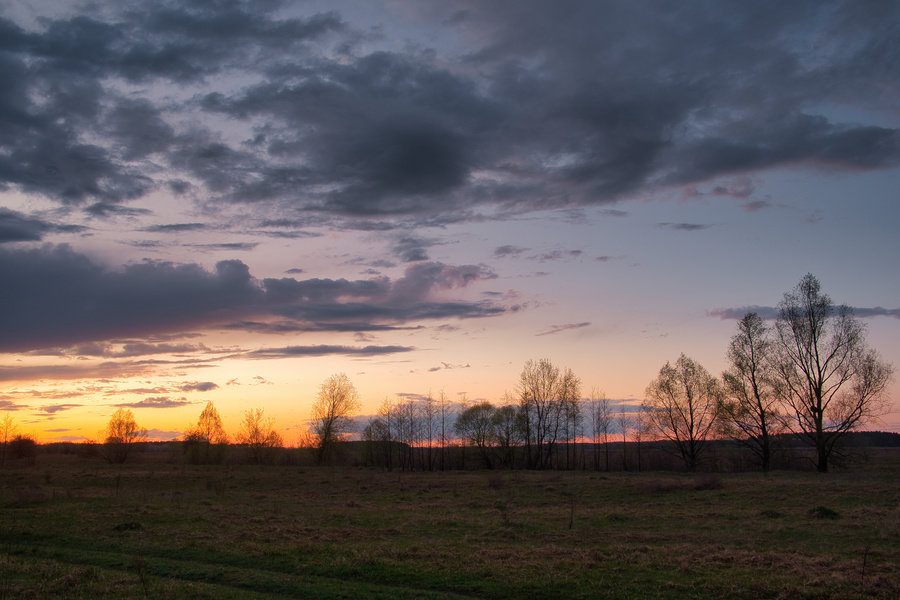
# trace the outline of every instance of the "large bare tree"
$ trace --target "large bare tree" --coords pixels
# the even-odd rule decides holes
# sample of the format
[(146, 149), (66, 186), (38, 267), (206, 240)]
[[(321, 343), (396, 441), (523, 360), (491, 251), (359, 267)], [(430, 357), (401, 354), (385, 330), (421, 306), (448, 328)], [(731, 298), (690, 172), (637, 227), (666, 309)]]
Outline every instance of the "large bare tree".
[(350, 428), (352, 414), (359, 409), (360, 404), (358, 392), (345, 373), (340, 373), (331, 376), (321, 385), (317, 398), (312, 408), (312, 430), (318, 441), (317, 460), (320, 464), (324, 462), (333, 444), (341, 438)]
[(786, 293), (779, 307), (779, 317), (776, 323), (780, 392), (793, 412), (796, 432), (809, 440), (816, 450), (817, 471), (827, 472), (830, 458), (842, 436), (869, 418), (882, 413), (885, 408), (883, 393), (893, 374), (892, 366), (880, 359), (875, 351), (868, 348), (865, 338), (865, 326), (847, 306), (834, 306), (828, 295), (822, 293), (818, 279), (811, 274), (806, 274), (792, 291)]
[(721, 385), (702, 365), (682, 354), (674, 365), (667, 363), (661, 368), (658, 376), (647, 388), (645, 406), (648, 423), (653, 432), (672, 442), (689, 470), (696, 468), (698, 462), (717, 423), (719, 406), (722, 395)]
[(738, 324), (738, 331), (731, 339), (727, 354), (728, 368), (723, 374), (725, 397), (721, 407), (723, 431), (751, 450), (758, 460), (763, 471), (767, 472), (771, 465), (773, 436), (784, 431), (784, 416), (779, 409), (780, 400), (775, 386), (774, 345), (770, 330), (763, 319), (754, 311), (745, 315)]
[(281, 436), (274, 428), (273, 418), (264, 418), (264, 408), (253, 408), (243, 413), (240, 430), (236, 436), (236, 441), (240, 444), (246, 446), (250, 460), (258, 464), (268, 462), (272, 457), (272, 453), (274, 449), (283, 447), (283, 440)]
[(527, 361), (520, 376), (519, 387), (519, 404), (523, 430), (522, 435), (525, 443), (526, 463), (529, 468), (552, 468), (552, 452), (567, 418), (567, 410), (580, 393), (580, 381), (569, 368), (562, 372), (548, 358), (537, 361), (531, 360)]

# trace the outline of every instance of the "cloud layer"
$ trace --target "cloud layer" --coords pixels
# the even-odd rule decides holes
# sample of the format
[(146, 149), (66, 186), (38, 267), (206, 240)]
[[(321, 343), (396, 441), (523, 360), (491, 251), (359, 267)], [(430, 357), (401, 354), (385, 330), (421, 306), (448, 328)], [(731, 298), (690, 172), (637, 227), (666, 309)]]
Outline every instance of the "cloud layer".
[(114, 358), (204, 350), (199, 345), (137, 342), (128, 342), (114, 346), (87, 342), (189, 331), (219, 325), (240, 329), (277, 331), (278, 326), (297, 331), (363, 331), (396, 326), (423, 319), (473, 318), (502, 314), (508, 308), (488, 302), (447, 301), (441, 295), (480, 280), (490, 280), (496, 275), (484, 266), (450, 266), (435, 262), (415, 263), (407, 268), (403, 277), (392, 280), (384, 276), (366, 280), (271, 278), (256, 281), (245, 264), (237, 260), (219, 261), (212, 273), (195, 264), (144, 261), (111, 271), (67, 247), (46, 245), (33, 250), (0, 249), (0, 304), (5, 308), (0, 313), (0, 351), (7, 352), (80, 345), (78, 355)]
[[(435, 223), (550, 207), (607, 203), (661, 187), (697, 183), (725, 176), (796, 164), (825, 169), (882, 169), (900, 165), (900, 133), (868, 115), (895, 111), (900, 46), (894, 25), (900, 18), (896, 3), (799, 2), (633, 3), (590, 1), (411, 2), (386, 5), (385, 22), (411, 28), (395, 37), (413, 40), (403, 48), (373, 34), (351, 5), (342, 12), (307, 13), (304, 3), (224, 1), (211, 3), (153, 2), (99, 3), (89, 16), (49, 13), (33, 23), (0, 17), (0, 186), (42, 196), (101, 218), (123, 213), (123, 204), (162, 189), (209, 203), (277, 206), (281, 218), (351, 219), (389, 227), (394, 219), (413, 218)], [(0, 240), (36, 240), (48, 226), (29, 217), (4, 213), (0, 215)], [(424, 247), (400, 241), (397, 249), (404, 261), (422, 258)], [(422, 25), (442, 30), (444, 42), (434, 44), (411, 29)]]

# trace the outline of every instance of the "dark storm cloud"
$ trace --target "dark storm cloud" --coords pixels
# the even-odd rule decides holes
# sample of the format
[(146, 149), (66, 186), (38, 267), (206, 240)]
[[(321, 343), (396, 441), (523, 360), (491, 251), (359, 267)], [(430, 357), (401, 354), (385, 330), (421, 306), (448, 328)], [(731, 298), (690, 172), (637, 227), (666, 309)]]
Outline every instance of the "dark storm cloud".
[[(297, 280), (292, 278), (254, 280), (245, 264), (237, 260), (219, 261), (212, 273), (197, 265), (147, 261), (127, 265), (120, 270), (109, 270), (64, 246), (46, 246), (38, 249), (11, 251), (0, 248), (0, 328), (0, 351), (20, 351), (62, 347), (59, 353), (81, 352), (84, 357), (128, 357), (164, 353), (210, 355), (209, 348), (195, 344), (107, 340), (179, 332), (226, 323), (239, 327), (249, 316), (288, 319), (302, 331), (370, 331), (423, 319), (473, 318), (497, 315), (511, 309), (488, 302), (445, 301), (440, 298), (441, 293), (497, 277), (488, 267), (476, 265), (452, 266), (434, 262), (412, 264), (401, 278), (392, 281), (385, 277), (357, 281), (322, 279)], [(269, 322), (264, 325), (251, 317), (247, 327), (252, 330), (279, 325)]]
[(672, 223), (664, 222), (656, 224), (659, 228), (680, 231), (699, 231), (707, 229), (711, 227), (711, 225), (690, 223)]
[[(89, 209), (96, 216), (116, 215), (116, 207), (166, 185), (178, 193), (193, 192), (205, 202), (276, 202), (301, 214), (355, 219), (357, 228), (394, 226), (393, 220), (412, 217), (436, 224), (546, 208), (608, 203), (663, 186), (695, 184), (730, 175), (800, 164), (823, 169), (884, 169), (900, 165), (899, 131), (862, 115), (893, 111), (900, 71), (897, 3), (797, 2), (657, 2), (570, 1), (560, 5), (539, 0), (429, 3), (421, 25), (448, 29), (467, 54), (420, 39), (401, 50), (364, 33), (380, 23), (353, 23), (354, 12), (297, 15), (309, 7), (301, 3), (221, 1), (205, 3), (117, 2), (72, 18), (48, 15), (33, 29), (0, 17), (0, 184)], [(223, 115), (251, 131), (248, 139), (234, 141)], [(166, 91), (177, 86), (197, 93), (188, 101)], [(825, 107), (852, 108), (853, 120)], [(403, 259), (426, 260), (423, 248)]]
[(4, 330), (0, 350), (22, 350), (61, 345), (194, 327), (248, 307), (262, 299), (263, 293), (251, 280), (247, 267), (238, 261), (219, 261), (213, 274), (196, 265), (178, 265), (161, 262), (146, 262), (128, 265), (120, 271), (107, 270), (65, 246), (47, 247), (19, 252), (0, 251), (0, 304), (5, 308), (0, 315), (0, 329)]
[(84, 231), (84, 227), (69, 225), (59, 225), (37, 218), (29, 217), (15, 211), (0, 207), (0, 243), (26, 241), (39, 241), (48, 233), (78, 233)]

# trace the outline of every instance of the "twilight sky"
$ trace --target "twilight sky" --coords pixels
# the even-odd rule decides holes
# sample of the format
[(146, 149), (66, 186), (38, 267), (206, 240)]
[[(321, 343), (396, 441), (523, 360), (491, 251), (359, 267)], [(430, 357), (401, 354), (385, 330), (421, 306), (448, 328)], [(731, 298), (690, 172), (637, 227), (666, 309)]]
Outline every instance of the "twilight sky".
[[(900, 6), (895, 2), (805, 2), (401, 1), (0, 1), (0, 407), (40, 441), (97, 438), (112, 411), (125, 405), (157, 439), (171, 438), (195, 421), (207, 399), (215, 403), (232, 434), (244, 409), (262, 407), (290, 442), (302, 427), (318, 387), (332, 373), (345, 372), (358, 388), (367, 414), (386, 400), (429, 394), (497, 401), (516, 384), (525, 360), (548, 357), (612, 399), (638, 401), (662, 365), (683, 352), (720, 374), (736, 320), (751, 306), (769, 317), (784, 293), (811, 271), (836, 303), (847, 303), (867, 322), (869, 343), (900, 368), (900, 205)], [(900, 430), (900, 384), (891, 384), (892, 411), (871, 428)]]

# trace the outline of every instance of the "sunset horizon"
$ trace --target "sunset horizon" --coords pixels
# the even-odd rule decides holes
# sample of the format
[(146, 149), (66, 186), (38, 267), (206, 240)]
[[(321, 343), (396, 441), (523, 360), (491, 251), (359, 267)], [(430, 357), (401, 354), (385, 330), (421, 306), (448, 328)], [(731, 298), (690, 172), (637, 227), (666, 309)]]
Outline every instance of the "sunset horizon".
[[(900, 283), (894, 262), (900, 254), (900, 99), (896, 5), (830, 2), (751, 4), (573, 2), (562, 7), (542, 2), (345, 2), (215, 3), (1, 3), (0, 78), (0, 414), (13, 418), (17, 432), (42, 443), (103, 441), (106, 424), (117, 408), (129, 408), (150, 441), (180, 439), (211, 400), (232, 437), (247, 410), (262, 408), (290, 447), (299, 443), (321, 384), (344, 372), (360, 394), (359, 423), (388, 403), (443, 395), (453, 404), (515, 399), (524, 364), (544, 358), (578, 375), (582, 399), (604, 396), (615, 405), (639, 405), (662, 366), (686, 354), (718, 378), (727, 367), (727, 347), (747, 311), (774, 325), (782, 298), (811, 273), (836, 306), (847, 305), (865, 327), (866, 344), (895, 369), (900, 365)], [(857, 428), (900, 433), (900, 383), (895, 376), (885, 389), (886, 411)]]

